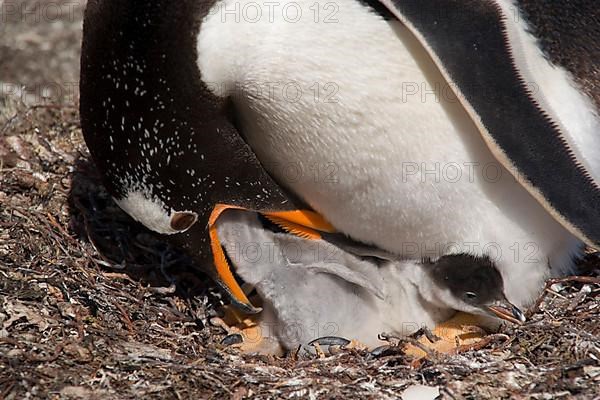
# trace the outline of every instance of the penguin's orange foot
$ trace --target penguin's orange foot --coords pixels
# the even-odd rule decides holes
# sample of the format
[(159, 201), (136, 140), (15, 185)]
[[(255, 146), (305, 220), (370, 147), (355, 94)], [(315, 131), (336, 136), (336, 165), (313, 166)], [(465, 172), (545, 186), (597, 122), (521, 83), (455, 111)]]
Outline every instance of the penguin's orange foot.
[(417, 340), (420, 345), (414, 344), (407, 345), (406, 349), (406, 353), (417, 358), (427, 357), (429, 349), (431, 353), (455, 354), (466, 351), (482, 348), (489, 344), (492, 341), (499, 338), (504, 338), (497, 335), (488, 335), (487, 332), (477, 325), (479, 321), (477, 316), (460, 312), (456, 314), (453, 318), (436, 326), (432, 333), (439, 339), (432, 341), (424, 335)]
[(229, 305), (224, 307), (225, 314), (223, 318), (212, 318), (211, 323), (222, 328), (227, 332), (227, 336), (220, 343), (224, 345), (237, 348), (244, 353), (253, 353), (275, 355), (283, 355), (283, 350), (278, 342), (263, 334), (263, 330), (259, 322), (259, 314), (245, 315), (233, 306)]

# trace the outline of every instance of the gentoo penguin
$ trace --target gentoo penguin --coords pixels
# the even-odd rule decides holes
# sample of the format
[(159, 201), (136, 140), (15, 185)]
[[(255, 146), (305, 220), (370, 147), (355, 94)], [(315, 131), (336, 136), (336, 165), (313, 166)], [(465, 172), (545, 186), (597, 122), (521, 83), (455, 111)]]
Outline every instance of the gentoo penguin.
[[(600, 149), (596, 135), (600, 127), (597, 100), (599, 29), (598, 9), (592, 0), (572, 2), (568, 5), (536, 1), (482, 0), (382, 0), (386, 12), (379, 12), (372, 2), (340, 0), (334, 9), (314, 11), (314, 1), (284, 1), (280, 10), (235, 19), (235, 10), (251, 12), (253, 1), (222, 0), (213, 4), (197, 35), (198, 64), (202, 80), (216, 97), (231, 99), (238, 129), (272, 177), (326, 218), (335, 228), (357, 240), (414, 259), (460, 253), (491, 257), (503, 276), (507, 297), (520, 306), (532, 301), (546, 276), (560, 274), (569, 269), (584, 243), (596, 247), (600, 242), (600, 192), (597, 182), (600, 172)], [(321, 171), (320, 177), (310, 173), (288, 176), (285, 166), (295, 165), (299, 171)], [(572, 36), (579, 36), (575, 43), (566, 45)]]
[[(306, 0), (262, 4), (247, 0), (191, 1), (98, 0), (87, 3), (82, 54), (81, 105), (82, 128), (91, 153), (119, 205), (137, 220), (183, 247), (214, 275), (240, 305), (255, 312), (229, 270), (216, 227), (219, 216), (230, 207), (260, 211), (292, 233), (319, 238), (320, 232), (337, 232), (409, 259), (436, 258), (455, 253), (490, 258), (502, 275), (507, 299), (520, 306), (530, 302), (546, 276), (566, 271), (585, 243), (594, 246), (600, 243), (598, 178), (600, 163), (594, 135), (600, 124), (597, 111), (598, 12), (590, 0), (571, 2), (567, 7), (533, 1), (485, 0), (356, 1), (346, 0), (324, 4)], [(216, 271), (207, 265), (215, 258)]]
[[(415, 264), (375, 251), (377, 255), (357, 256), (356, 248), (352, 253), (323, 239), (304, 238), (280, 231), (257, 213), (238, 210), (228, 210), (220, 217), (216, 225), (227, 255), (239, 276), (248, 284), (255, 288), (262, 302), (263, 311), (259, 321), (252, 321), (246, 330), (241, 333), (245, 350), (277, 354), (304, 346), (323, 337), (337, 337), (355, 340), (372, 349), (384, 344), (379, 337), (383, 333), (405, 336), (410, 335), (422, 328), (432, 329), (449, 320), (458, 311), (485, 317), (479, 322), (493, 328), (498, 318), (515, 323), (525, 322), (524, 314), (506, 299), (501, 275), (489, 258), (466, 255), (446, 255), (434, 261), (428, 260)], [(450, 335), (439, 335), (452, 341), (456, 339)]]

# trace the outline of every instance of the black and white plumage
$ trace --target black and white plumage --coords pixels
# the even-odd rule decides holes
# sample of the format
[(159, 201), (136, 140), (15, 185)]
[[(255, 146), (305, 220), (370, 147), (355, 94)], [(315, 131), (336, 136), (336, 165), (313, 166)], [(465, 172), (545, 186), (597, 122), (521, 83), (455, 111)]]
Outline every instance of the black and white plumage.
[[(528, 304), (537, 293), (545, 277), (568, 271), (585, 243), (595, 247), (600, 241), (600, 193), (597, 183), (600, 173), (598, 81), (599, 17), (592, 0), (580, 0), (564, 5), (533, 0), (382, 0), (388, 13), (375, 12), (369, 4), (353, 0), (339, 0), (336, 8), (315, 14), (314, 1), (293, 1), (302, 11), (292, 23), (289, 15), (276, 10), (257, 19), (234, 14), (249, 2), (233, 0), (156, 2), (96, 0), (89, 3), (85, 22), (82, 62), (81, 99), (82, 126), (89, 148), (118, 204), (134, 218), (182, 246), (204, 265), (218, 247), (212, 247), (206, 227), (215, 225), (215, 206), (222, 203), (256, 211), (286, 212), (310, 207), (321, 214), (338, 232), (411, 260), (462, 253), (491, 259), (502, 276), (507, 298), (518, 305)], [(222, 283), (222, 272), (206, 269)]]
[[(304, 200), (343, 233), (396, 254), (417, 258), (461, 252), (492, 257), (503, 273), (509, 298), (522, 305), (532, 301), (545, 277), (566, 272), (585, 243), (595, 245), (598, 239), (599, 200), (596, 135), (599, 124), (597, 109), (587, 91), (581, 90), (561, 65), (552, 64), (539, 48), (519, 4), (507, 0), (483, 1), (452, 0), (383, 2), (397, 19), (387, 21), (359, 1), (340, 1), (335, 24), (315, 22), (308, 2), (295, 2), (303, 9), (302, 18), (292, 24), (282, 16), (256, 21), (228, 19), (223, 10), (233, 9), (236, 2), (216, 2), (216, 10), (204, 19), (198, 38), (198, 61), (203, 80), (217, 96), (233, 98), (238, 126), (262, 163), (277, 181)], [(335, 167), (335, 180), (315, 179), (311, 173), (289, 179), (283, 166), (292, 164), (302, 171), (311, 171), (325, 164)], [(303, 95), (292, 101), (280, 90), (257, 96), (255, 88), (268, 87), (272, 82), (293, 83)], [(336, 102), (313, 98), (311, 87), (324, 87), (333, 82)], [(597, 13), (588, 2), (582, 2), (592, 21)]]

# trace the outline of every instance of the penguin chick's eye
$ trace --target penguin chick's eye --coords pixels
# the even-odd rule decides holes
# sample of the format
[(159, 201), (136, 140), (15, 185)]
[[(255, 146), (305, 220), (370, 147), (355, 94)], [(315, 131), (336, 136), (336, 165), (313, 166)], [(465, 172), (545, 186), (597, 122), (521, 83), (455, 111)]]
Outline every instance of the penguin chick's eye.
[(473, 292), (465, 292), (464, 296), (466, 300), (473, 300), (477, 298), (477, 294)]

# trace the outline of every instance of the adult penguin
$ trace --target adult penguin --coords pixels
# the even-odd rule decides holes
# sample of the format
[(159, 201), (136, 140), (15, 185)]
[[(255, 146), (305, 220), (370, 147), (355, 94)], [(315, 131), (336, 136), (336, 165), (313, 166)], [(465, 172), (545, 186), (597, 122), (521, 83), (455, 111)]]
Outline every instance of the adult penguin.
[[(582, 249), (582, 243), (597, 247), (600, 236), (600, 194), (597, 183), (600, 167), (598, 102), (599, 98), (600, 22), (595, 2), (582, 0), (563, 5), (531, 0), (447, 0), (362, 2), (343, 0), (328, 8), (310, 1), (283, 2), (281, 9), (252, 14), (254, 2), (221, 1), (213, 5), (198, 34), (198, 64), (203, 80), (216, 97), (233, 99), (237, 126), (270, 175), (324, 216), (336, 229), (358, 240), (413, 259), (459, 253), (491, 256), (502, 272), (509, 299), (523, 306), (535, 297), (545, 277), (566, 272)], [(288, 164), (305, 174), (286, 176)]]
[(207, 268), (246, 310), (254, 310), (230, 272), (214, 225), (223, 211), (233, 207), (260, 211), (284, 229), (309, 237), (336, 230), (359, 241), (414, 259), (460, 253), (491, 257), (502, 274), (507, 298), (520, 306), (530, 301), (546, 276), (566, 271), (585, 243), (594, 247), (600, 243), (598, 178), (600, 163), (594, 133), (598, 131), (598, 13), (590, 0), (580, 0), (561, 7), (533, 1), (483, 0), (445, 0), (362, 2), (351, 0), (322, 4), (309, 1), (285, 1), (279, 6), (246, 1), (96, 1), (89, 1), (84, 26), (81, 91), (82, 126), (88, 146), (118, 204), (137, 220), (179, 244), (206, 266), (214, 256), (217, 269)]

